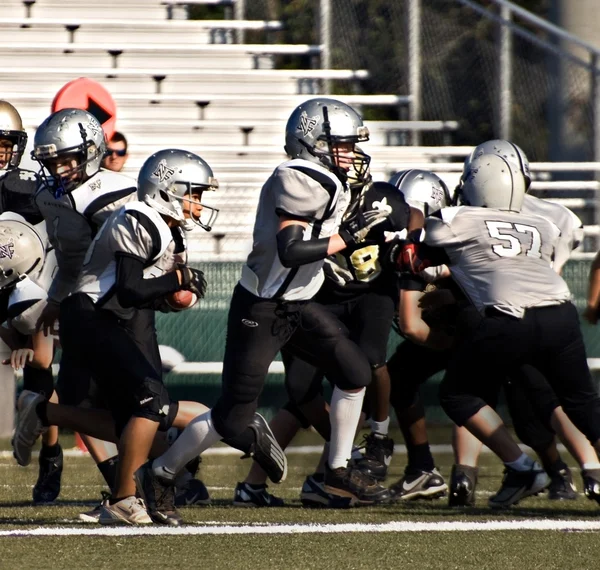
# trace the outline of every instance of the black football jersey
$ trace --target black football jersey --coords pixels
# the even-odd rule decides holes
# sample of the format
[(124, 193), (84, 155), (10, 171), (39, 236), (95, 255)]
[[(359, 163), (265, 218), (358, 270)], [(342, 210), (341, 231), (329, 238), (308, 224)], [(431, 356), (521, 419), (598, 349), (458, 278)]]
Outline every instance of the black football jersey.
[(0, 203), (1, 213), (9, 211), (17, 213), (24, 217), (26, 221), (34, 225), (39, 223), (44, 220), (34, 199), (38, 186), (39, 180), (37, 174), (31, 171), (18, 168), (7, 170), (3, 177), (0, 172)]

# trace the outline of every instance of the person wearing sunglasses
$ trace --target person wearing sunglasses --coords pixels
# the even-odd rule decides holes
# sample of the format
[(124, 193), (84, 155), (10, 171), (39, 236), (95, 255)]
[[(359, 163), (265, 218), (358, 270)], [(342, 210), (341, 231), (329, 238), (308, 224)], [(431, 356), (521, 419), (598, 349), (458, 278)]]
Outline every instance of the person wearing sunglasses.
[(126, 137), (122, 133), (115, 131), (108, 142), (105, 156), (102, 162), (102, 167), (106, 169), (118, 172), (122, 171), (129, 156), (127, 151), (128, 145)]

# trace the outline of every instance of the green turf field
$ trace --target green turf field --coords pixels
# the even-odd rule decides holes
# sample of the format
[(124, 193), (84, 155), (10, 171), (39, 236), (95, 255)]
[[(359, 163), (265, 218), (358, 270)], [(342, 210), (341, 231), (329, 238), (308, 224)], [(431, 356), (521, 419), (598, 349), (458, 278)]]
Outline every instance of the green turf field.
[[(234, 456), (207, 455), (200, 472), (213, 497), (213, 506), (181, 509), (187, 525), (179, 529), (111, 527), (112, 536), (98, 535), (107, 532), (106, 527), (79, 522), (76, 514), (95, 505), (104, 487), (90, 457), (66, 457), (61, 496), (55, 506), (34, 507), (30, 504), (31, 488), (38, 472), (35, 459), (28, 468), (19, 468), (11, 457), (0, 457), (0, 568), (195, 568), (266, 569), (343, 568), (479, 569), (600, 568), (600, 535), (596, 529), (600, 527), (599, 507), (582, 496), (578, 500), (566, 503), (549, 502), (544, 495), (531, 498), (505, 512), (491, 512), (487, 507), (487, 497), (500, 486), (501, 463), (489, 453), (482, 456), (477, 507), (470, 510), (449, 510), (444, 499), (337, 511), (302, 509), (298, 496), (303, 479), (317, 463), (318, 455), (290, 453), (288, 481), (271, 489), (288, 502), (290, 507), (275, 509), (241, 509), (230, 506), (234, 485), (244, 477), (249, 463)], [(448, 478), (453, 457), (448, 453), (438, 453), (435, 457), (442, 474)], [(406, 457), (397, 453), (392, 462), (390, 483), (400, 477)], [(525, 530), (544, 523), (559, 526), (562, 530)], [(304, 434), (293, 445), (317, 443), (311, 434)], [(506, 522), (512, 530), (490, 530), (489, 523)], [(432, 440), (447, 444), (447, 429), (433, 435)], [(471, 530), (458, 530), (456, 526), (471, 522), (483, 524)], [(62, 444), (68, 448), (74, 440), (65, 436)], [(581, 486), (579, 471), (575, 472), (576, 483)], [(54, 536), (59, 533), (72, 533), (76, 535)], [(127, 536), (132, 531), (146, 534)], [(7, 533), (18, 531), (16, 537)]]

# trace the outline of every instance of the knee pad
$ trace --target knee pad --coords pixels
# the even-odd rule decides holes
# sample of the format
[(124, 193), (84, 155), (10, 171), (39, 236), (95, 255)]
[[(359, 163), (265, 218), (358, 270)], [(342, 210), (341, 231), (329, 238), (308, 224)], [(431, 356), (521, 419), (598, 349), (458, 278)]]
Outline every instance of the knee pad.
[(54, 380), (52, 370), (51, 368), (45, 369), (41, 369), (26, 365), (23, 370), (23, 383), (24, 389), (32, 391), (44, 395), (48, 401), (49, 400), (54, 390)]

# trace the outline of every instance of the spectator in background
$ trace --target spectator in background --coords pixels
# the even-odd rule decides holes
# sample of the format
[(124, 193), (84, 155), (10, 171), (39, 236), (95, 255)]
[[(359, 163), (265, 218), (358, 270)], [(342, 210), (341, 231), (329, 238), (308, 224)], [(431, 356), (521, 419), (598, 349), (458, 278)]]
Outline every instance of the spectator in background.
[(118, 172), (122, 171), (129, 156), (127, 151), (128, 147), (127, 139), (121, 132), (115, 131), (108, 142), (105, 156), (102, 162), (102, 167), (106, 169)]

